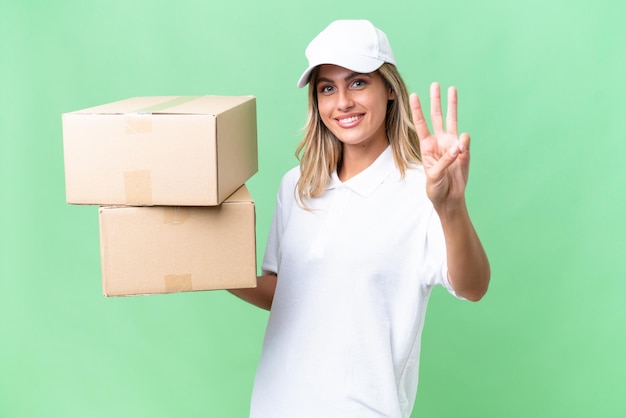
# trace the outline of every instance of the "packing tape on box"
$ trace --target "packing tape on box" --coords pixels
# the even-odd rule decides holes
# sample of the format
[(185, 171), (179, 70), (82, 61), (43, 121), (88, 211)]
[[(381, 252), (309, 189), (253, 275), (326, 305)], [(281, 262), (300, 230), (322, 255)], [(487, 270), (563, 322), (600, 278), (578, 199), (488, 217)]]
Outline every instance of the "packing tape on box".
[(177, 97), (160, 103), (136, 110), (130, 113), (149, 114), (160, 111), (174, 107), (195, 100), (205, 96), (179, 96)]
[(164, 278), (165, 290), (169, 293), (174, 293), (188, 291), (193, 291), (192, 282), (192, 274), (185, 274), (179, 275), (171, 274), (169, 275), (165, 275)]
[(181, 207), (177, 206), (175, 207), (163, 207), (164, 219), (164, 223), (167, 224), (179, 225), (182, 224), (189, 219), (190, 215), (190, 207)]
[(152, 132), (152, 114), (173, 107), (195, 100), (204, 96), (178, 96), (178, 97), (153, 105), (135, 110), (124, 115), (125, 131), (126, 135), (135, 135), (148, 133)]
[(133, 113), (131, 114), (124, 114), (125, 135), (135, 135), (148, 133), (152, 132), (152, 113)]
[(128, 171), (124, 172), (125, 192), (126, 204), (133, 205), (153, 205), (151, 173), (149, 170), (140, 170), (138, 171)]

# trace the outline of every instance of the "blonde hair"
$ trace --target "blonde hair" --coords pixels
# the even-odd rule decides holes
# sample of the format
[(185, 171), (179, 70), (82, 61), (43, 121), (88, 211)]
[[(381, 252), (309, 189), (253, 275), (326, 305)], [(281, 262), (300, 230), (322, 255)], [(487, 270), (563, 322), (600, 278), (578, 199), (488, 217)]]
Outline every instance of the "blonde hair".
[[(319, 196), (323, 194), (330, 181), (331, 175), (341, 162), (343, 145), (328, 129), (323, 123), (319, 114), (316, 88), (319, 66), (312, 71), (310, 79), (308, 94), (309, 99), (307, 124), (304, 129), (306, 134), (296, 149), (296, 156), (300, 162), (301, 175), (297, 184), (297, 190), (298, 204), (305, 207), (305, 200)], [(385, 122), (387, 135), (393, 152), (395, 162), (403, 176), (410, 165), (422, 163), (419, 142), (412, 119), (407, 88), (395, 65), (385, 62), (377, 71), (388, 88), (392, 91), (394, 98), (388, 102)]]

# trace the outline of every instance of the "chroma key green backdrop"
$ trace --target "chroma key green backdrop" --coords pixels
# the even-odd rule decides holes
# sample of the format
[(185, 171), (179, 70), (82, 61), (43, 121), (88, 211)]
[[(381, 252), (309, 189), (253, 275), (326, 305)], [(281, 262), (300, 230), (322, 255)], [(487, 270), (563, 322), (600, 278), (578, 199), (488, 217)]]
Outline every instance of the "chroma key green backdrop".
[(262, 257), (280, 176), (297, 163), (294, 154), (306, 116), (306, 91), (295, 88), (305, 64), (304, 49), (309, 40), (334, 18), (367, 18), (387, 32), (409, 88), (427, 97), (430, 81), (459, 87), (460, 127), (472, 135), (472, 161), (468, 200), (470, 211), (490, 257), (494, 273), (489, 293), (479, 304), (457, 301), (438, 289), (431, 300), (423, 340), (420, 383), (414, 417), (626, 417), (626, 254), (624, 105), (626, 62), (624, 4), (615, 0), (439, 1), (263, 1), (139, 0), (77, 1), (0, 0), (0, 416), (8, 418), (245, 417), (268, 314), (222, 291), (106, 299), (101, 293), (97, 208), (65, 204), (61, 113), (136, 96), (161, 95), (256, 95), (258, 108), (259, 172), (247, 183), (257, 205), (258, 259)]

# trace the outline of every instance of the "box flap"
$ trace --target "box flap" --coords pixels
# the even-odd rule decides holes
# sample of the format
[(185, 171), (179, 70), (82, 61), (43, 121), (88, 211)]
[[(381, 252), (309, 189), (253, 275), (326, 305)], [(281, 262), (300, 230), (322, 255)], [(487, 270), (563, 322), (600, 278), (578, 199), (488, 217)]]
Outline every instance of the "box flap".
[(217, 115), (240, 104), (250, 100), (254, 100), (255, 96), (216, 96), (209, 95), (205, 96), (162, 96), (136, 97), (75, 111), (68, 113), (75, 114), (118, 114), (139, 113), (162, 114), (198, 114)]
[(184, 101), (174, 104), (166, 110), (159, 111), (158, 113), (194, 114), (202, 114), (217, 115), (233, 108), (241, 104), (255, 99), (255, 96), (216, 96), (208, 95), (196, 97), (194, 100)]

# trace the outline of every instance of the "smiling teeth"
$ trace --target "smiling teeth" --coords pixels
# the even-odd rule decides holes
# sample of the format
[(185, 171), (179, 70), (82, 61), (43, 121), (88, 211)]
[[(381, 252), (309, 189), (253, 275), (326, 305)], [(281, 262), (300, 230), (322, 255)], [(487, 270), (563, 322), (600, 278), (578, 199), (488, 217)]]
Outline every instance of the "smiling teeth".
[(352, 116), (352, 117), (341, 119), (339, 119), (339, 122), (342, 123), (350, 123), (355, 121), (361, 118), (359, 117), (361, 116)]

